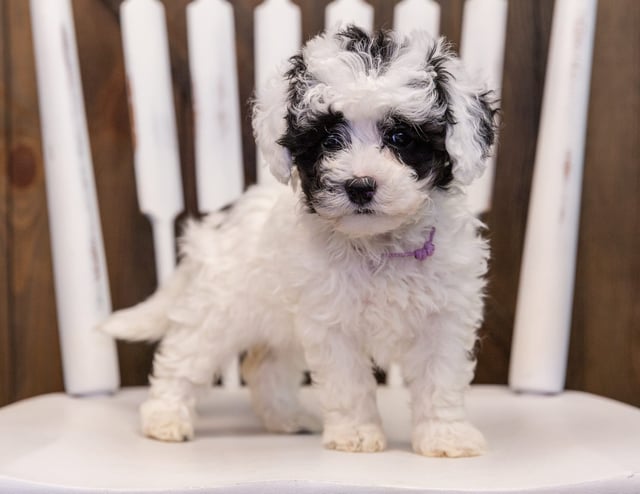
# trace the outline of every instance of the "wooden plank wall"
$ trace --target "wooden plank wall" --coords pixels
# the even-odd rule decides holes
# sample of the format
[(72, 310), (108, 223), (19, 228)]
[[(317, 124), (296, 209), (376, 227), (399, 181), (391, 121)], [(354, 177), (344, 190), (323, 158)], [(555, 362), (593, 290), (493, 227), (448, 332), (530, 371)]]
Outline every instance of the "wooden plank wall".
[(8, 327), (2, 329), (8, 342), (8, 356), (10, 385), (5, 393), (0, 392), (0, 399), (12, 401), (62, 387), (53, 287), (40, 133), (28, 6), (28, 2), (12, 1), (3, 3), (4, 23), (0, 32), (4, 38), (3, 64), (5, 68), (5, 133), (7, 141), (5, 160), (7, 172), (2, 178), (6, 184), (6, 196), (2, 198), (8, 205), (4, 221), (7, 226), (6, 238), (7, 250), (7, 279), (2, 281), (8, 285), (7, 306)]
[[(640, 4), (634, 0), (599, 1), (586, 161), (584, 192), (568, 385), (640, 405), (640, 141)], [(28, 4), (25, 0), (0, 0), (0, 331), (0, 405), (29, 396), (62, 389), (43, 174)], [(510, 2), (502, 104), (503, 116), (493, 211), (486, 216), (493, 252), (486, 322), (482, 332), (476, 382), (506, 383), (519, 269), (553, 5), (553, 0), (521, 0)], [(74, 0), (74, 9), (81, 65), (114, 308), (121, 308), (138, 302), (154, 290), (155, 278), (150, 225), (137, 209), (118, 17), (119, 0)], [(186, 43), (184, 0), (165, 0), (171, 41), (171, 54), (187, 214), (196, 215), (192, 116)], [(246, 102), (252, 94), (253, 23), (252, 12), (259, 0), (234, 0), (242, 101)], [(153, 347), (128, 344), (119, 346), (123, 384), (145, 384)], [(463, 0), (442, 0), (442, 33), (459, 44)], [(303, 36), (308, 37), (323, 27), (323, 9), (330, 0), (297, 0), (304, 13)], [(248, 105), (242, 104), (246, 175), (249, 182), (255, 180), (255, 150), (251, 138)], [(375, 0), (377, 26), (391, 26), (394, 1)]]
[[(0, 177), (0, 404), (7, 401), (9, 397), (13, 395), (13, 385), (11, 360), (10, 353), (11, 349), (9, 337), (9, 309), (8, 305), (9, 293), (8, 283), (9, 279), (8, 262), (9, 258), (8, 243), (8, 193), (7, 178), (8, 174), (7, 163), (7, 153), (8, 125), (9, 115), (7, 109), (8, 64), (4, 56), (6, 52), (5, 36), (0, 33)], [(0, 8), (0, 26), (5, 27), (6, 5), (2, 4)]]

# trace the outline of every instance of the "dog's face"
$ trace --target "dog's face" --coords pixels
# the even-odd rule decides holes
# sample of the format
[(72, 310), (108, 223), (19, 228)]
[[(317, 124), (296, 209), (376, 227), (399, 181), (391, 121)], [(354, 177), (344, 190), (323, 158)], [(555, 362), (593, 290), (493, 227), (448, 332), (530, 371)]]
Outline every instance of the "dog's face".
[(410, 37), (401, 37), (388, 32), (381, 32), (372, 37), (354, 26), (344, 30), (319, 36), (309, 41), (299, 54), (291, 58), (283, 71), (259, 97), (254, 110), (254, 127), (258, 144), (275, 177), (285, 184), (293, 177), (300, 182), (308, 211), (330, 221), (335, 229), (351, 236), (367, 236), (391, 231), (408, 222), (429, 202), (434, 189), (446, 190), (453, 186), (467, 184), (482, 173), (484, 161), (494, 138), (494, 113), (486, 94), (469, 84), (459, 62), (443, 40), (433, 40), (424, 33), (415, 33)]

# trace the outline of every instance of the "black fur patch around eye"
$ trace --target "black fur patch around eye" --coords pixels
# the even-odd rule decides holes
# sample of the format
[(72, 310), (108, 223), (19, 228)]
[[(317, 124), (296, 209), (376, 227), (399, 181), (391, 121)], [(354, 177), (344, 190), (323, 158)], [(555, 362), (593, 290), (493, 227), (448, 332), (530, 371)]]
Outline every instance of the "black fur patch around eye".
[(316, 192), (324, 188), (321, 182), (319, 164), (322, 159), (349, 146), (349, 134), (346, 130), (346, 122), (342, 113), (338, 112), (330, 112), (326, 114), (312, 116), (304, 125), (299, 125), (290, 113), (287, 117), (287, 132), (276, 142), (288, 149), (291, 154), (294, 163), (298, 170), (302, 189), (305, 195), (308, 208), (313, 212), (313, 198)]
[(381, 30), (377, 31), (373, 36), (369, 36), (366, 32), (354, 25), (349, 25), (343, 30), (337, 33), (336, 36), (342, 43), (343, 49), (358, 54), (364, 63), (367, 72), (374, 69), (381, 73), (385, 72), (393, 58), (396, 56), (399, 46), (389, 31)]
[[(414, 169), (419, 180), (431, 176), (433, 186), (444, 189), (453, 181), (452, 166), (445, 146), (446, 126), (443, 122), (424, 122), (418, 125), (412, 124), (398, 116), (392, 116), (380, 124), (380, 130), (384, 146), (389, 148), (399, 161)], [(399, 134), (405, 135), (405, 139), (396, 140), (392, 137)], [(399, 141), (400, 145), (394, 143)]]

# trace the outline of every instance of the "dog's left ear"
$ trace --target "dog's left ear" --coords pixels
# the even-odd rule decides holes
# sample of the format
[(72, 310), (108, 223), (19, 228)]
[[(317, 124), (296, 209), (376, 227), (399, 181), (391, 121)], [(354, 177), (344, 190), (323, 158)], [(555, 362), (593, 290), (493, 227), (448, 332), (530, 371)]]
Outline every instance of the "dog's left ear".
[(446, 106), (447, 131), (445, 145), (452, 162), (454, 180), (463, 185), (467, 185), (481, 176), (485, 168), (487, 158), (496, 136), (496, 128), (495, 117), (498, 110), (491, 91), (484, 90), (470, 80), (459, 58), (452, 53), (444, 40), (440, 39), (433, 48), (431, 59), (432, 63), (430, 69), (435, 75), (436, 89), (440, 92)]
[(491, 147), (495, 141), (496, 129), (494, 118), (496, 111), (489, 91), (478, 91), (452, 96), (453, 123), (448, 125), (446, 141), (445, 145), (452, 162), (454, 178), (463, 185), (468, 185), (473, 181), (481, 176), (486, 166), (486, 160), (490, 153)]
[(258, 94), (253, 106), (253, 113), (252, 122), (258, 150), (266, 161), (273, 176), (281, 183), (288, 184), (291, 177), (292, 158), (288, 149), (276, 142), (286, 133), (287, 125), (286, 118), (288, 82), (284, 74), (286, 67), (283, 66)]

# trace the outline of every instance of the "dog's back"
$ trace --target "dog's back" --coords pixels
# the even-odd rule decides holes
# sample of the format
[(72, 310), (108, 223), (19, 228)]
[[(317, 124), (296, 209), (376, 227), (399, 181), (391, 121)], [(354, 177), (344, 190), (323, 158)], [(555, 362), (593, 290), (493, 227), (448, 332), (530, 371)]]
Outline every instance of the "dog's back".
[[(172, 322), (183, 324), (202, 316), (201, 312), (211, 307), (211, 300), (206, 300), (209, 295), (214, 295), (219, 301), (224, 290), (217, 290), (216, 294), (198, 291), (203, 284), (208, 285), (208, 278), (214, 277), (216, 287), (239, 287), (237, 280), (246, 278), (247, 264), (260, 248), (260, 233), (266, 222), (274, 203), (284, 194), (290, 193), (285, 186), (278, 184), (252, 187), (234, 204), (228, 210), (212, 213), (200, 221), (189, 220), (180, 239), (180, 262), (172, 276), (147, 299), (133, 307), (116, 312), (98, 328), (116, 338), (132, 341), (155, 341), (162, 338)], [(239, 294), (226, 292), (232, 297)], [(227, 282), (234, 278), (234, 283)]]

